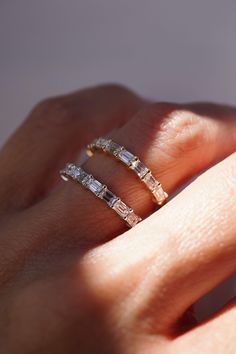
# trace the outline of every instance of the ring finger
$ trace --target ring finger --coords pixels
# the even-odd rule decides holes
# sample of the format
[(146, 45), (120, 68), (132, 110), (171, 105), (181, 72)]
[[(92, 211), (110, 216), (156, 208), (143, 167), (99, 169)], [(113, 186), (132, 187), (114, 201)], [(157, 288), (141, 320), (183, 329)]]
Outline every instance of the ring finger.
[[(154, 104), (140, 112), (131, 120), (112, 135), (112, 139), (124, 146), (133, 153), (139, 156), (158, 178), (169, 195), (180, 186), (195, 175), (232, 152), (236, 147), (236, 139), (234, 131), (236, 126), (234, 109), (227, 107), (205, 104), (182, 105), (170, 104)], [(88, 240), (95, 242), (112, 238), (125, 230), (124, 223), (109, 209), (99, 200), (82, 188), (68, 183), (47, 199), (43, 205), (46, 220), (51, 224), (56, 225), (56, 219), (60, 218), (64, 222), (61, 226), (67, 234), (74, 235), (76, 242)], [(85, 163), (84, 168), (104, 183), (142, 217), (146, 216), (155, 209), (148, 190), (144, 188), (131, 172), (125, 168), (111, 157), (100, 153), (95, 153), (93, 157)]]

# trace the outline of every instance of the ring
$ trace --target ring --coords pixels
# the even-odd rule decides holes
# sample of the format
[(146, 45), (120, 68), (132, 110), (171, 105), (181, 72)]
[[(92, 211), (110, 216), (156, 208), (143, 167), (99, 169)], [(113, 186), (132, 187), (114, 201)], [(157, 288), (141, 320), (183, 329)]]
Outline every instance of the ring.
[(87, 146), (87, 155), (92, 156), (95, 150), (100, 150), (109, 154), (113, 156), (118, 160), (134, 171), (139, 178), (147, 187), (151, 192), (154, 198), (153, 199), (159, 206), (163, 205), (166, 201), (168, 194), (164, 191), (160, 182), (156, 179), (148, 168), (140, 161), (138, 157), (134, 155), (123, 147), (110, 139), (98, 138), (93, 141), (92, 143)]
[(126, 223), (130, 227), (134, 227), (137, 223), (141, 221), (142, 219), (134, 213), (133, 209), (129, 207), (118, 197), (109, 190), (106, 185), (104, 185), (93, 177), (92, 175), (85, 172), (82, 168), (75, 165), (71, 163), (68, 163), (63, 170), (60, 171), (60, 174), (63, 180), (67, 181), (70, 179), (77, 182), (91, 192), (96, 196), (106, 202), (108, 206), (116, 212)]

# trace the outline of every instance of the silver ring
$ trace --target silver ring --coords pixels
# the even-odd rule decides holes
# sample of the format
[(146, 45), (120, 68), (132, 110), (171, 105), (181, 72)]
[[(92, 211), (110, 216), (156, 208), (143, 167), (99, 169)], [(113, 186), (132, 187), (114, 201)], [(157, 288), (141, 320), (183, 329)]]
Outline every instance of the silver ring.
[(60, 171), (60, 174), (63, 180), (67, 181), (70, 179), (77, 182), (91, 192), (96, 196), (106, 202), (106, 204), (118, 214), (126, 223), (130, 227), (134, 227), (137, 223), (141, 221), (142, 219), (134, 213), (133, 209), (129, 207), (119, 198), (108, 189), (106, 185), (103, 184), (97, 180), (90, 174), (86, 172), (80, 167), (78, 167), (72, 163), (68, 163), (63, 170)]

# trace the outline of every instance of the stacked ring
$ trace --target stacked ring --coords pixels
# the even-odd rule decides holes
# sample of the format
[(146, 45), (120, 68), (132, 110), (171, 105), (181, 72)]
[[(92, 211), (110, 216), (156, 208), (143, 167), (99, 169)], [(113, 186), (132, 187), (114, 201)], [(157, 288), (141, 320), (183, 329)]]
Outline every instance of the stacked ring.
[(97, 180), (90, 174), (86, 172), (80, 167), (78, 167), (72, 163), (68, 163), (63, 170), (60, 171), (60, 174), (63, 180), (67, 181), (70, 179), (78, 183), (90, 191), (96, 196), (106, 202), (108, 206), (116, 212), (126, 223), (130, 227), (134, 227), (137, 223), (141, 221), (141, 218), (135, 214), (133, 210), (129, 207), (119, 198), (108, 189), (106, 185), (104, 185)]
[(87, 146), (87, 155), (92, 156), (95, 150), (100, 150), (109, 154), (113, 156), (127, 166), (136, 173), (136, 174), (140, 179), (147, 187), (151, 192), (153, 196), (153, 200), (160, 206), (165, 203), (168, 196), (164, 191), (160, 182), (156, 179), (148, 168), (140, 161), (138, 157), (134, 155), (123, 147), (110, 139), (102, 138), (97, 138), (92, 143)]

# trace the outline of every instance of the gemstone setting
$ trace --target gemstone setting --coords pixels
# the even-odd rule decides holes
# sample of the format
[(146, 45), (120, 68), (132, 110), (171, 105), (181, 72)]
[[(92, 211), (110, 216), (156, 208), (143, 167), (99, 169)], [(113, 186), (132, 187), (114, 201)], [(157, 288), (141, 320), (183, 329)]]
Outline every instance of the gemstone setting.
[(133, 162), (132, 163), (130, 167), (140, 178), (143, 178), (149, 171), (149, 170), (140, 160), (136, 160)]
[(137, 223), (141, 221), (141, 218), (136, 215), (132, 210), (127, 216), (125, 220), (126, 220), (126, 221), (130, 227), (134, 227)]
[(119, 159), (125, 164), (129, 166), (132, 164), (132, 163), (136, 158), (133, 154), (128, 151), (124, 149), (122, 150), (118, 153), (118, 155)]
[(98, 196), (101, 192), (104, 187), (103, 184), (96, 180), (97, 179), (92, 178), (89, 182), (88, 186), (87, 186), (89, 190), (93, 193)]
[(114, 204), (118, 198), (109, 190), (107, 188), (105, 189), (104, 190), (100, 196), (110, 207), (113, 207)]
[(113, 208), (122, 218), (126, 218), (130, 212), (131, 211), (129, 207), (119, 199), (114, 203)]
[(117, 156), (118, 152), (123, 148), (118, 144), (116, 143), (111, 140), (110, 140), (107, 146), (106, 145), (106, 149), (109, 153), (114, 155)]
[(158, 185), (158, 183), (151, 173), (152, 172), (148, 172), (143, 178), (143, 181), (146, 185), (151, 191), (154, 191), (155, 189)]
[(154, 189), (153, 194), (159, 205), (163, 204), (167, 197), (167, 195), (164, 191), (161, 185), (160, 184)]

